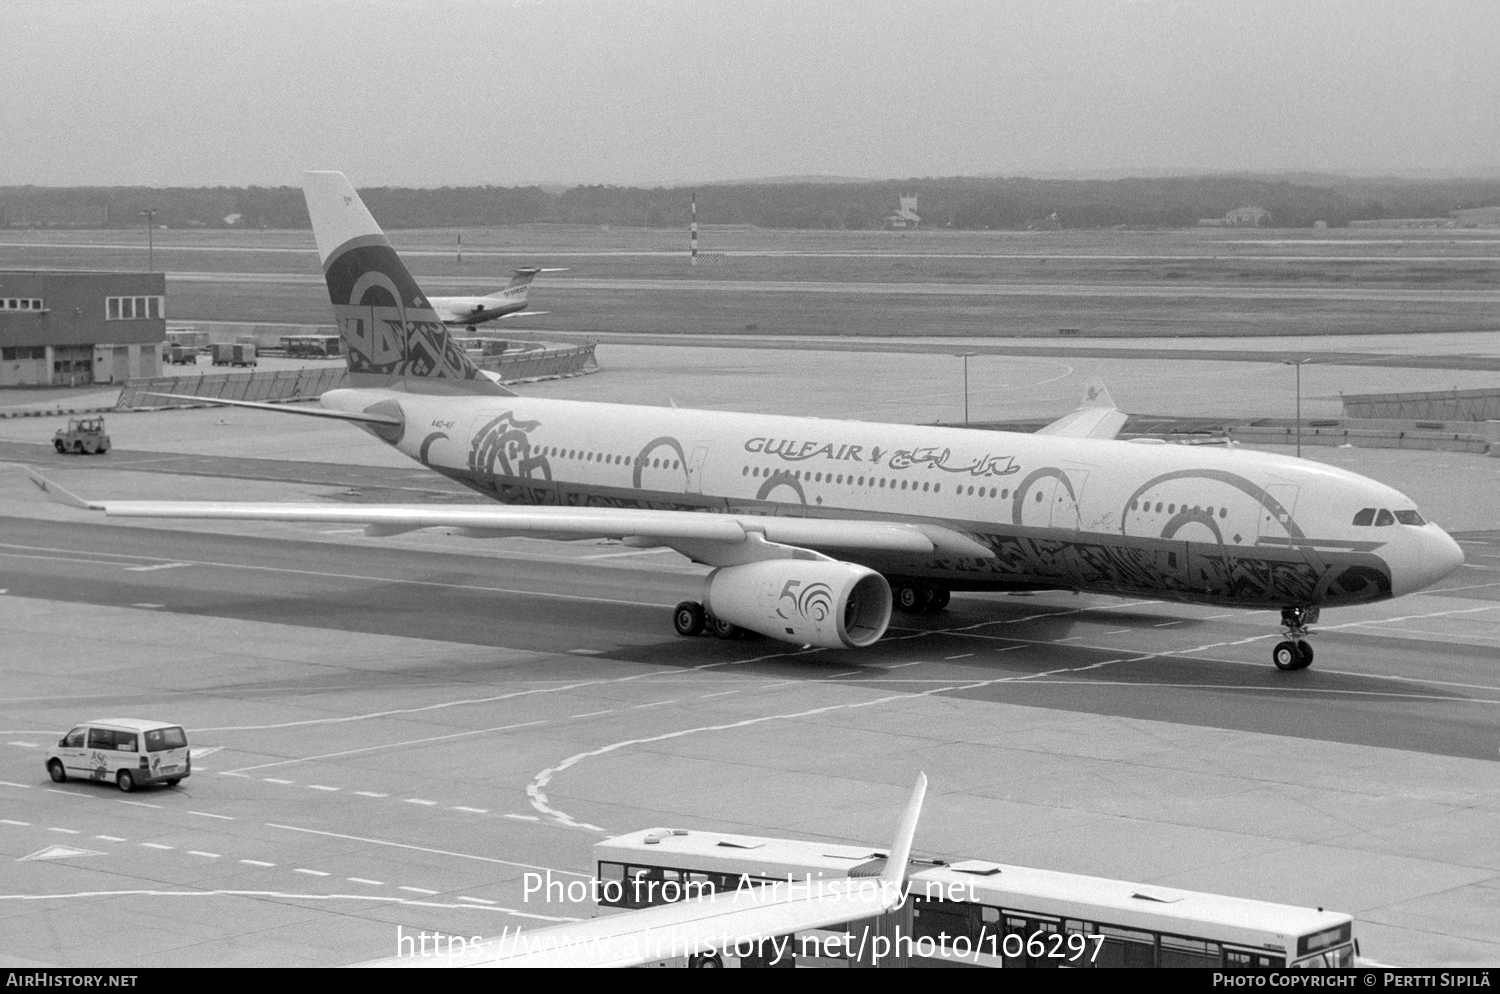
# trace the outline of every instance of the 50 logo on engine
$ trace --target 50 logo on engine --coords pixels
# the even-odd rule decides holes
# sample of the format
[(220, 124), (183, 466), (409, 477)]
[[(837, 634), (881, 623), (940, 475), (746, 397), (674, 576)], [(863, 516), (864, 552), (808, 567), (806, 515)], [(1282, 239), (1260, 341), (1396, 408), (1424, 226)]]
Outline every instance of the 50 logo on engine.
[(803, 618), (815, 623), (825, 621), (832, 612), (834, 598), (832, 589), (828, 584), (820, 582), (805, 584), (801, 580), (791, 579), (786, 581), (778, 599), (777, 614), (789, 620), (792, 616), (787, 613), (787, 606)]

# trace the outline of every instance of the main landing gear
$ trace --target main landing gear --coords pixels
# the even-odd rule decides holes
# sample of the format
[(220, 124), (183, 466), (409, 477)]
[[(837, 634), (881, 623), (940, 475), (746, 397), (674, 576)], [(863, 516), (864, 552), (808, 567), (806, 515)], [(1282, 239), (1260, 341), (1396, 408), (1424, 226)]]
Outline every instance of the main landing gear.
[(706, 612), (700, 603), (692, 601), (683, 601), (675, 607), (673, 617), (673, 625), (677, 633), (685, 637), (692, 637), (704, 634), (710, 634), (725, 640), (737, 640), (746, 634), (745, 629), (733, 624), (713, 617)]
[(1309, 632), (1307, 626), (1318, 621), (1319, 608), (1286, 607), (1282, 609), (1281, 617), (1288, 639), (1278, 643), (1273, 651), (1273, 661), (1277, 668), (1284, 671), (1300, 670), (1310, 666), (1314, 657), (1313, 649), (1305, 639)]
[(948, 589), (939, 587), (898, 585), (892, 587), (892, 601), (895, 608), (905, 613), (934, 613), (943, 609), (949, 604), (951, 594)]

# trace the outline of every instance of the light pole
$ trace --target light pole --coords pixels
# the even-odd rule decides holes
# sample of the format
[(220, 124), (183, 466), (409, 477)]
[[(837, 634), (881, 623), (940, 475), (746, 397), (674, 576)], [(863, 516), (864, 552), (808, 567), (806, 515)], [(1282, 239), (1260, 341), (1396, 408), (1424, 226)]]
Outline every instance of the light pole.
[(964, 395), (964, 422), (965, 426), (969, 426), (969, 365), (968, 361), (971, 356), (977, 355), (977, 353), (963, 353), (959, 355), (963, 361)]
[(154, 216), (159, 209), (146, 209), (139, 212), (142, 217), (146, 218), (146, 222), (148, 233), (148, 271), (154, 271)]
[(1294, 366), (1296, 374), (1296, 457), (1301, 458), (1301, 416), (1300, 393), (1300, 371), (1303, 364), (1311, 361), (1311, 357), (1306, 357), (1300, 360), (1284, 360), (1283, 364)]

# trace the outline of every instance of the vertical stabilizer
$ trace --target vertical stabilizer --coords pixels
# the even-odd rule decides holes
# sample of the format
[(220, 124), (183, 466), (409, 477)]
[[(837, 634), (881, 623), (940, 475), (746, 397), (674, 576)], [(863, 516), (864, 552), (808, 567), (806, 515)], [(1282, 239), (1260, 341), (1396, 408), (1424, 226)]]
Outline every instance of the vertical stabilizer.
[(904, 884), (915, 832), (919, 820), (927, 786), (925, 773), (919, 773), (915, 786), (901, 821), (884, 869), (881, 875), (882, 889), (889, 894), (899, 893)]
[(509, 394), (496, 381), (478, 369), (448, 333), (445, 326), (345, 176), (337, 172), (304, 172), (304, 192), (353, 387), (388, 387), (419, 392)]

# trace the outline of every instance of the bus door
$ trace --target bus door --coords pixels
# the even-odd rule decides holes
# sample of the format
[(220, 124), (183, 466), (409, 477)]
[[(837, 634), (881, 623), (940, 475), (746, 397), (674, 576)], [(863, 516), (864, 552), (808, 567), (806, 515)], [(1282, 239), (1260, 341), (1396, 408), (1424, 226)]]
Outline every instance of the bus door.
[(1002, 942), (1003, 966), (1009, 968), (1053, 968), (1061, 966), (1065, 961), (1066, 944), (1062, 932), (1060, 920), (1031, 914), (1006, 911), (1003, 918), (1004, 934)]

